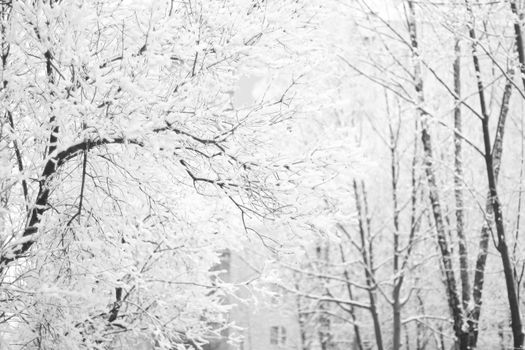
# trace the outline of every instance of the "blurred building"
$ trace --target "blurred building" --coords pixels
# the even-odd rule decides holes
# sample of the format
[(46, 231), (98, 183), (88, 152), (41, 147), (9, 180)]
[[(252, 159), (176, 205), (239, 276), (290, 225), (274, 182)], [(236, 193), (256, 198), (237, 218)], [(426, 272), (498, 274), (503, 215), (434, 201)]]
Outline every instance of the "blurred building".
[[(234, 322), (235, 326), (221, 332), (221, 336), (211, 339), (205, 350), (275, 350), (294, 349), (301, 350), (301, 341), (297, 311), (292, 300), (286, 300), (280, 297), (265, 301), (255, 301), (252, 292), (241, 286), (234, 296), (229, 296), (225, 302), (229, 304), (234, 305), (228, 316), (229, 321)], [(221, 259), (221, 263), (213, 269), (221, 272), (219, 276), (223, 281), (237, 283), (248, 282), (258, 275), (256, 268), (249, 264), (240, 256), (229, 251), (224, 251)], [(232, 342), (228, 341), (230, 337), (240, 341)]]

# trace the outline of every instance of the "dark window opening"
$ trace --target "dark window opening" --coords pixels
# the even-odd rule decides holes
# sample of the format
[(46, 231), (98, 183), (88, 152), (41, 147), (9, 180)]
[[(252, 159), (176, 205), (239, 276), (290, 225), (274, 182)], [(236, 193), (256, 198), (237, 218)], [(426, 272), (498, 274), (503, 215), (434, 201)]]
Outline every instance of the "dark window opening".
[(287, 336), (286, 328), (282, 326), (272, 326), (270, 329), (270, 344), (275, 345), (284, 345), (286, 344)]

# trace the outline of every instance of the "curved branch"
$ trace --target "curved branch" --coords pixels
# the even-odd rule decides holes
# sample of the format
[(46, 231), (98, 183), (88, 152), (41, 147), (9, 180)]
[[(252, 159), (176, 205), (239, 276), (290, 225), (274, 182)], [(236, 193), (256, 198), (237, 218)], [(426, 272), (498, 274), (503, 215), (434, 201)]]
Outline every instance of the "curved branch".
[[(31, 247), (35, 241), (34, 237), (38, 232), (38, 226), (41, 222), (41, 217), (47, 208), (50, 194), (49, 182), (66, 162), (74, 158), (78, 155), (104, 145), (127, 144), (131, 144), (143, 147), (145, 146), (144, 142), (136, 138), (126, 138), (124, 135), (119, 137), (109, 138), (87, 139), (72, 145), (63, 150), (59, 151), (56, 148), (56, 141), (52, 144), (40, 178), (40, 184), (36, 199), (35, 204), (30, 210), (28, 217), (29, 219), (20, 239), (13, 244), (14, 249), (7, 252), (2, 252), (0, 256), (0, 276), (9, 263), (22, 257)], [(170, 123), (166, 122), (166, 127), (155, 129), (152, 132), (157, 133), (167, 131), (171, 131), (177, 134), (186, 136), (204, 145), (211, 144), (215, 146), (224, 154), (225, 150), (220, 144), (220, 140), (202, 139), (182, 130), (173, 127)], [(189, 169), (186, 163), (181, 160), (180, 162), (194, 182), (198, 181), (211, 183), (218, 186), (223, 189), (227, 187), (240, 187), (239, 185), (227, 182), (208, 179), (195, 176)]]

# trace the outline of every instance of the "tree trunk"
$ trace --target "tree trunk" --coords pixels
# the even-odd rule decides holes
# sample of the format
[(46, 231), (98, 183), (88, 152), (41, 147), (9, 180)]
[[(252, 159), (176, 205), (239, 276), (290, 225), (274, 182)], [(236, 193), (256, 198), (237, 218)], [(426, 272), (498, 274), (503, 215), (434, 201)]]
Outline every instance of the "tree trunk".
[[(482, 294), (484, 282), (484, 276), (492, 222), (493, 211), (490, 199), (490, 194), (488, 192), (485, 207), (485, 214), (488, 219), (483, 222), (479, 243), (479, 247), (472, 291), (473, 307), (468, 316), (469, 328), (469, 349), (475, 349), (477, 345), (478, 333), (478, 325), (482, 303)], [(493, 156), (494, 176), (497, 185), (503, 147), (503, 142), (505, 126), (509, 108), (509, 102), (512, 90), (512, 81), (507, 80), (504, 90), (501, 104), (498, 125), (492, 152)]]
[(418, 101), (418, 107), (417, 108), (421, 125), (421, 140), (423, 144), (425, 172), (427, 180), (430, 201), (435, 225), (437, 240), (441, 255), (441, 260), (447, 293), (447, 299), (453, 320), (453, 328), (461, 349), (466, 349), (466, 337), (462, 330), (465, 321), (462, 304), (458, 292), (456, 279), (453, 267), (452, 256), (447, 238), (447, 231), (445, 225), (436, 176), (436, 172), (434, 168), (433, 151), (432, 141), (425, 112), (421, 107), (424, 103), (423, 88), (423, 84), (420, 59), (418, 52), (418, 45), (416, 19), (414, 4), (412, 0), (407, 0), (408, 8), (407, 19), (414, 64), (414, 83)]
[(393, 292), (393, 302), (392, 306), (393, 312), (393, 345), (392, 350), (401, 350), (401, 310), (402, 306), (400, 302), (400, 289), (401, 285), (395, 284)]
[[(490, 136), (489, 125), (489, 115), (486, 106), (483, 83), (481, 79), (481, 69), (478, 57), (476, 44), (477, 40), (473, 23), (472, 23), (469, 30), (469, 34), (472, 41), (472, 57), (477, 80), (478, 93), (482, 117), (481, 121), (484, 147), (484, 157), (487, 175), (489, 190), (489, 199), (493, 212), (496, 231), (498, 239), (497, 248), (501, 258), (502, 262), (506, 285), (509, 307), (511, 315), (511, 325), (513, 336), (513, 345), (515, 349), (523, 349), (524, 341), (525, 336), (523, 332), (518, 298), (517, 287), (506, 239), (502, 210), (497, 190)], [(467, 9), (473, 19), (472, 11), (468, 0), (466, 0)]]
[(401, 346), (401, 310), (402, 306), (400, 300), (400, 294), (403, 281), (400, 269), (400, 240), (398, 192), (397, 190), (398, 180), (397, 142), (398, 141), (394, 132), (391, 119), (389, 114), (389, 128), (391, 164), (391, 175), (393, 222), (393, 264), (394, 286), (392, 293), (393, 329), (393, 350), (400, 350)]
[(370, 225), (370, 221), (368, 217), (368, 213), (366, 201), (366, 195), (363, 191), (363, 204), (362, 206), (357, 183), (354, 179), (353, 183), (356, 205), (358, 216), (359, 231), (361, 242), (361, 252), (364, 268), (370, 304), (370, 311), (374, 327), (374, 332), (376, 340), (377, 350), (383, 350), (382, 331), (379, 316), (377, 311), (375, 287), (374, 270), (371, 248)]
[[(353, 324), (354, 340), (354, 344), (357, 350), (364, 350), (362, 342), (360, 329), (357, 322), (357, 318), (355, 314), (355, 310), (351, 305), (348, 309)], [(352, 290), (352, 286), (350, 283), (346, 283), (347, 290), (348, 294), (350, 300), (354, 300), (353, 292)], [(344, 256), (344, 253), (342, 245), (339, 245), (341, 257), (341, 260), (344, 266), (346, 266), (346, 260)], [(350, 281), (350, 276), (346, 267), (343, 272), (344, 276), (347, 281)]]
[(461, 52), (459, 39), (456, 39), (455, 46), (455, 60), (453, 65), (454, 85), (455, 100), (454, 119), (454, 186), (455, 202), (456, 228), (458, 239), (459, 260), (461, 285), (462, 289), (462, 299), (463, 307), (466, 311), (470, 300), (471, 293), (469, 273), (467, 244), (464, 232), (464, 225), (463, 180), (462, 142), (460, 135), (462, 132), (462, 121), (460, 99), (461, 101)]

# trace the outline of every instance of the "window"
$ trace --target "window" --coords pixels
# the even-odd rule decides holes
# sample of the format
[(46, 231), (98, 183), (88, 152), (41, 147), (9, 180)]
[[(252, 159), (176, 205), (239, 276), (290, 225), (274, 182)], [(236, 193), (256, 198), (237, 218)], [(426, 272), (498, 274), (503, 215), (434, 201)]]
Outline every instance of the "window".
[(278, 331), (279, 327), (273, 326), (270, 331), (270, 344), (275, 345), (279, 344), (278, 343)]
[(275, 345), (285, 345), (287, 338), (286, 332), (286, 328), (282, 326), (272, 326), (270, 330), (270, 344)]
[(317, 259), (319, 260), (328, 261), (329, 259), (329, 249), (328, 245), (324, 244), (320, 244), (315, 247), (316, 255)]
[(284, 327), (280, 327), (281, 332), (280, 337), (281, 342), (279, 343), (282, 345), (286, 344), (286, 329)]

